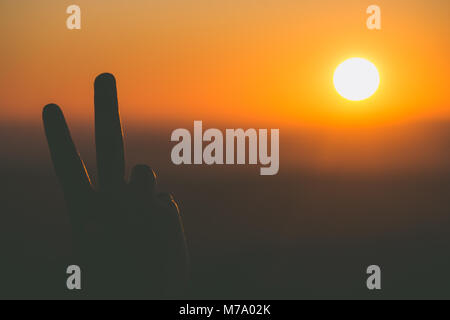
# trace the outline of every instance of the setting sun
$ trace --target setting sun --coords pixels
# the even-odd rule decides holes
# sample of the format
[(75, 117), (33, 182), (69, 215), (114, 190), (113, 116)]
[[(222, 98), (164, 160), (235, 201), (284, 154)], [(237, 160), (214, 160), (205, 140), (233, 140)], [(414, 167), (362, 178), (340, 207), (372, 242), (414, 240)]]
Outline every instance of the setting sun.
[(341, 96), (349, 100), (358, 101), (366, 99), (373, 95), (377, 90), (379, 86), (380, 80), (378, 71), (374, 64), (362, 58), (352, 58), (343, 62), (336, 68), (333, 79), (335, 88)]

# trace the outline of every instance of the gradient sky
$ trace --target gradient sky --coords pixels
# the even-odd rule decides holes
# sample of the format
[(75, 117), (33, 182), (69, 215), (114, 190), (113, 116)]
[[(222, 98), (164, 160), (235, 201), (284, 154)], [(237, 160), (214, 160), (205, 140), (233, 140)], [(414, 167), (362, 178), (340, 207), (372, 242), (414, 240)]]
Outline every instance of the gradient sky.
[[(160, 0), (146, 1), (90, 0), (64, 1), (0, 0), (0, 30), (2, 42), (0, 53), (0, 107), (2, 111), (1, 127), (13, 126), (41, 128), (41, 112), (44, 105), (53, 101), (62, 107), (80, 149), (92, 150), (93, 102), (93, 80), (101, 72), (112, 72), (117, 78), (119, 102), (126, 134), (141, 127), (134, 135), (142, 137), (160, 136), (161, 143), (168, 143), (171, 130), (180, 127), (192, 128), (193, 120), (203, 120), (205, 127), (254, 127), (281, 128), (282, 167), (288, 164), (338, 171), (346, 169), (372, 172), (376, 169), (404, 170), (408, 168), (447, 168), (450, 156), (446, 151), (449, 137), (444, 125), (450, 118), (448, 87), (450, 47), (450, 2), (446, 0), (381, 0), (373, 1), (351, 0), (245, 0), (241, 1), (193, 0)], [(340, 63), (349, 57), (363, 57), (373, 62), (379, 69), (381, 80), (380, 88), (374, 96), (362, 102), (351, 102), (339, 96), (333, 86), (333, 72)], [(366, 7), (377, 3), (382, 9), (382, 31), (371, 31), (366, 28)], [(82, 9), (82, 30), (66, 29), (66, 7), (75, 3)], [(23, 157), (20, 144), (5, 136), (3, 141), (18, 150), (8, 158)], [(41, 134), (22, 137), (26, 144), (33, 144), (30, 139), (44, 139)], [(136, 149), (141, 151), (150, 148), (146, 142)], [(167, 153), (161, 157), (162, 164), (169, 161)], [(44, 146), (38, 153), (47, 155)], [(425, 123), (425, 127), (415, 126), (417, 122)]]
[[(0, 105), (2, 109), (2, 121), (23, 122), (35, 119), (47, 102), (57, 102), (75, 122), (92, 115), (93, 79), (97, 74), (107, 71), (115, 74), (118, 80), (121, 112), (127, 119), (142, 122), (174, 119), (231, 120), (275, 122), (336, 125), (386, 121), (390, 122), (417, 117), (449, 116), (448, 77), (450, 70), (450, 23), (448, 19), (450, 4), (447, 0), (414, 1), (410, 0), (369, 1), (343, 0), (300, 1), (296, 0), (250, 0), (240, 1), (188, 0), (152, 1), (130, 0), (25, 1), (2, 0), (0, 4), (2, 49), (0, 53)], [(348, 102), (336, 94), (332, 82), (333, 71), (340, 62), (354, 56), (366, 57), (378, 67), (381, 77), (381, 85), (375, 96), (363, 102)], [(369, 31), (365, 26), (365, 8), (374, 3), (380, 5), (382, 12), (382, 31)], [(66, 7), (75, 2), (82, 9), (82, 29), (78, 31), (65, 29)]]

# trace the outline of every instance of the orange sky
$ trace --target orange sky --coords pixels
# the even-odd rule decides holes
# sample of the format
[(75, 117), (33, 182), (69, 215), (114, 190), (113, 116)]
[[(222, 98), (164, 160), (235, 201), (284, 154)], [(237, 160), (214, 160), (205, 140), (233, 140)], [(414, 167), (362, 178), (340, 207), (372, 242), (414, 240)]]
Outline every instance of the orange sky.
[[(450, 47), (450, 2), (446, 0), (379, 0), (375, 1), (349, 0), (245, 0), (241, 1), (187, 0), (121, 1), (117, 0), (37, 1), (1, 0), (0, 5), (0, 30), (2, 42), (0, 53), (0, 105), (2, 112), (0, 126), (15, 125), (41, 128), (41, 110), (46, 103), (55, 102), (62, 107), (81, 152), (93, 149), (93, 79), (101, 72), (115, 73), (118, 83), (119, 103), (126, 133), (131, 137), (151, 137), (150, 129), (159, 130), (158, 136), (162, 143), (168, 144), (170, 130), (180, 127), (192, 128), (192, 120), (202, 120), (205, 127), (233, 128), (238, 126), (260, 128), (281, 128), (281, 171), (286, 165), (338, 172), (353, 170), (371, 172), (390, 169), (394, 171), (441, 168), (447, 170), (450, 157), (446, 151), (450, 137), (445, 129), (450, 118), (448, 87)], [(333, 71), (344, 59), (357, 56), (368, 59), (378, 67), (381, 79), (380, 87), (374, 96), (362, 102), (351, 102), (340, 97), (333, 87)], [(366, 28), (366, 7), (376, 2), (382, 9), (382, 31), (371, 31)], [(75, 3), (82, 9), (82, 30), (66, 29), (66, 7)], [(168, 154), (161, 154), (161, 163), (168, 162)], [(145, 144), (135, 150), (150, 148)]]
[[(72, 120), (91, 119), (93, 95), (92, 87), (95, 75), (106, 71), (114, 73), (118, 80), (121, 111), (126, 120), (143, 122), (172, 119), (198, 119), (224, 122), (237, 119), (266, 122), (273, 126), (280, 122), (288, 124), (335, 125), (399, 121), (416, 117), (448, 116), (449, 98), (445, 91), (448, 87), (450, 44), (449, 2), (445, 0), (413, 1), (409, 0), (369, 1), (345, 0), (300, 1), (272, 0), (219, 1), (204, 0), (188, 1), (125, 1), (75, 0), (82, 10), (82, 30), (70, 30), (65, 27), (66, 7), (75, 1), (25, 1), (3, 0), (0, 5), (2, 49), (0, 53), (0, 103), (3, 121), (21, 122), (35, 119), (47, 102), (57, 102)], [(380, 89), (372, 98), (362, 102), (349, 102), (337, 95), (332, 84), (332, 72), (341, 61), (354, 56), (366, 57), (378, 67), (381, 77)], [(382, 31), (369, 31), (365, 26), (365, 7), (376, 2), (382, 9)]]

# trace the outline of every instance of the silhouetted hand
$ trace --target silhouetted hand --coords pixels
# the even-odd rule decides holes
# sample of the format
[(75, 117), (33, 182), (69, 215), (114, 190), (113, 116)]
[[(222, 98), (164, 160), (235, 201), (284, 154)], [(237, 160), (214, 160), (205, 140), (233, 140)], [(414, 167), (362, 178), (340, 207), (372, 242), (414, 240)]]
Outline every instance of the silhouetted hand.
[(98, 175), (98, 185), (93, 188), (83, 162), (80, 158), (72, 140), (62, 112), (56, 104), (46, 105), (43, 112), (43, 120), (51, 156), (55, 170), (63, 189), (66, 202), (73, 226), (79, 261), (72, 261), (82, 268), (82, 291), (91, 297), (145, 297), (149, 298), (178, 297), (186, 281), (188, 258), (182, 223), (177, 205), (169, 194), (156, 194), (156, 175), (148, 166), (138, 165), (133, 167), (128, 184), (124, 178), (125, 165), (122, 132), (119, 114), (115, 78), (107, 73), (98, 76), (95, 81), (95, 133)]

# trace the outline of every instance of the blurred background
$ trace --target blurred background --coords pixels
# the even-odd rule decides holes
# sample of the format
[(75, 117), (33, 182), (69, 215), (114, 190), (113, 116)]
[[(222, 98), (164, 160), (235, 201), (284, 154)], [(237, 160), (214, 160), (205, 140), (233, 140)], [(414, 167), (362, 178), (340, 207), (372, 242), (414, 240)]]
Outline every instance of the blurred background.
[[(58, 182), (52, 168), (41, 121), (42, 106), (53, 101), (62, 107), (81, 156), (95, 182), (93, 80), (101, 72), (112, 72), (117, 78), (119, 104), (124, 128), (127, 169), (137, 163), (148, 163), (157, 172), (160, 189), (173, 193), (181, 208), (193, 265), (189, 298), (286, 298), (450, 298), (450, 100), (448, 93), (450, 42), (449, 2), (445, 0), (377, 0), (382, 12), (382, 31), (367, 30), (365, 9), (374, 2), (359, 0), (322, 1), (261, 0), (232, 1), (190, 0), (150, 1), (76, 0), (81, 9), (81, 30), (67, 30), (65, 9), (75, 1), (0, 0), (0, 107), (2, 116), (0, 120), (0, 210), (0, 297), (71, 298), (65, 289), (65, 267), (70, 261), (72, 246), (70, 226)], [(170, 159), (170, 133), (177, 128), (193, 129), (193, 120), (203, 120), (203, 128), (280, 128), (280, 170), (277, 176), (259, 176), (259, 166), (174, 166)], [(350, 102), (340, 97), (333, 88), (332, 75), (338, 64), (350, 57), (363, 57), (374, 63), (380, 72), (381, 86), (373, 97), (360, 102)], [(382, 268), (382, 291), (372, 292), (366, 289), (366, 268), (373, 263)]]

